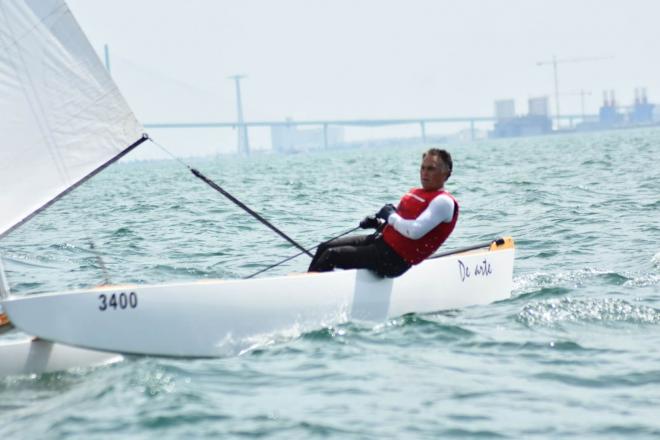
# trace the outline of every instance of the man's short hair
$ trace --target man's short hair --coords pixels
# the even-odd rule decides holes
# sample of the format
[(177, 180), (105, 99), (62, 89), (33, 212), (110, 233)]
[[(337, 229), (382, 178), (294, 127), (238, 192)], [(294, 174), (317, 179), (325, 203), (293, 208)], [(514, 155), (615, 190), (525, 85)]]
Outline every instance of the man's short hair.
[(447, 180), (451, 176), (453, 168), (453, 164), (451, 156), (449, 152), (443, 149), (434, 148), (430, 148), (425, 152), (423, 154), (423, 159), (428, 155), (439, 157), (448, 168), (448, 173)]

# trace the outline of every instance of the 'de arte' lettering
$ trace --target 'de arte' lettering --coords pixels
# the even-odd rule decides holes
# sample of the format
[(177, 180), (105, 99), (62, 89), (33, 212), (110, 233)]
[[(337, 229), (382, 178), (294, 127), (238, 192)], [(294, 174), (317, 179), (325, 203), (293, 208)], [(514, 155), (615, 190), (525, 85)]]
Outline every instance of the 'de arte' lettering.
[(468, 278), (481, 276), (482, 277), (486, 277), (492, 274), (492, 267), (490, 263), (484, 258), (481, 262), (477, 263), (472, 270), (465, 264), (460, 260), (458, 260), (459, 270), (461, 281), (464, 282)]

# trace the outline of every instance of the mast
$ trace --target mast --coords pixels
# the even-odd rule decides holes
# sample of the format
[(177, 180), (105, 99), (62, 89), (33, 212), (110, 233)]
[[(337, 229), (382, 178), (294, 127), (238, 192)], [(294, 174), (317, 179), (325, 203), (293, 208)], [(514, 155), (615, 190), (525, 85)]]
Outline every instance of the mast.
[[(5, 299), (9, 297), (9, 286), (6, 277), (3, 263), (2, 259), (2, 255), (0, 253), (0, 301)], [(0, 314), (2, 314), (2, 308), (0, 305)]]

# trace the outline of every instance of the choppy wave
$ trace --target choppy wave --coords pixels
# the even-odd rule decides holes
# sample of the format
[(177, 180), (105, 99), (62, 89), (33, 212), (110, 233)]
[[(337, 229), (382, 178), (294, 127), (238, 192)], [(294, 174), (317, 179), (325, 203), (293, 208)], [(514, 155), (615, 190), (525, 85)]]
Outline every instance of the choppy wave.
[[(654, 286), (660, 284), (660, 273), (649, 273), (631, 272), (621, 273), (592, 268), (575, 270), (555, 272), (537, 272), (513, 277), (514, 281), (512, 295), (515, 297), (532, 298), (565, 294), (584, 287), (596, 285), (607, 286), (642, 287)], [(655, 267), (660, 267), (660, 263), (655, 261), (655, 256), (652, 261)]]
[(573, 289), (581, 287), (594, 282), (603, 283), (613, 285), (622, 285), (629, 281), (628, 277), (619, 273), (610, 271), (592, 268), (586, 268), (582, 269), (554, 272), (536, 272), (529, 274), (514, 277), (513, 295), (521, 295), (547, 288), (562, 288)]
[(643, 274), (634, 277), (626, 281), (622, 286), (631, 287), (646, 287), (655, 286), (660, 284), (660, 274)]
[(591, 299), (565, 297), (560, 299), (555, 299), (533, 302), (525, 305), (516, 318), (527, 326), (552, 325), (564, 322), (604, 323), (621, 322), (636, 324), (660, 324), (660, 311), (652, 307), (641, 305), (636, 305), (620, 299), (603, 298)]
[[(374, 438), (652, 438), (660, 432), (656, 419), (660, 332), (660, 265), (657, 190), (660, 180), (655, 164), (660, 129), (477, 142), (450, 148), (454, 157), (454, 173), (447, 187), (461, 202), (461, 219), (448, 244), (459, 248), (495, 235), (513, 235), (517, 243), (512, 300), (426, 315), (408, 314), (379, 324), (346, 321), (345, 316), (332, 316), (312, 327), (301, 324), (250, 339), (219, 341), (224, 357), (198, 360), (131, 357), (113, 366), (0, 381), (0, 437), (7, 438), (305, 438), (369, 439)], [(238, 278), (296, 253), (278, 237), (169, 161), (114, 165), (2, 240), (2, 252), (21, 262), (7, 264), (10, 287), (18, 293), (61, 290), (98, 284), (100, 272), (96, 255), (101, 254), (112, 282), (158, 283), (206, 278)], [(295, 156), (257, 155), (247, 159), (225, 157), (198, 161), (195, 165), (299, 242), (310, 246), (348, 229), (386, 203), (393, 203), (417, 181), (420, 146), (324, 151)], [(302, 257), (272, 271), (274, 275), (304, 271), (309, 261)], [(611, 164), (616, 161), (618, 172), (613, 179)]]

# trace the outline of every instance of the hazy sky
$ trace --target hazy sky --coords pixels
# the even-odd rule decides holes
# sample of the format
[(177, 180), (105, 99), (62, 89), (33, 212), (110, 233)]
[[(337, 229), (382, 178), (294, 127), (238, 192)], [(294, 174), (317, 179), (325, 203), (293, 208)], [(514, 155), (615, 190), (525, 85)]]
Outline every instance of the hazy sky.
[(660, 101), (660, 1), (579, 0), (527, 1), (468, 0), (456, 1), (409, 0), (405, 1), (361, 0), (182, 1), (164, 0), (69, 0), (70, 7), (99, 54), (106, 42), (110, 47), (113, 76), (143, 123), (174, 121), (230, 121), (236, 119), (234, 85), (226, 77), (240, 72), (249, 76), (242, 84), (245, 120), (392, 118), (491, 115), (495, 99), (516, 98), (517, 113), (527, 112), (527, 97), (553, 94), (552, 67), (537, 67), (537, 61), (583, 57), (613, 57), (606, 60), (559, 64), (561, 113), (580, 113), (580, 96), (569, 94), (587, 90), (586, 112), (597, 112), (604, 90), (614, 89), (619, 103), (631, 104), (635, 87), (647, 87), (650, 101)]

